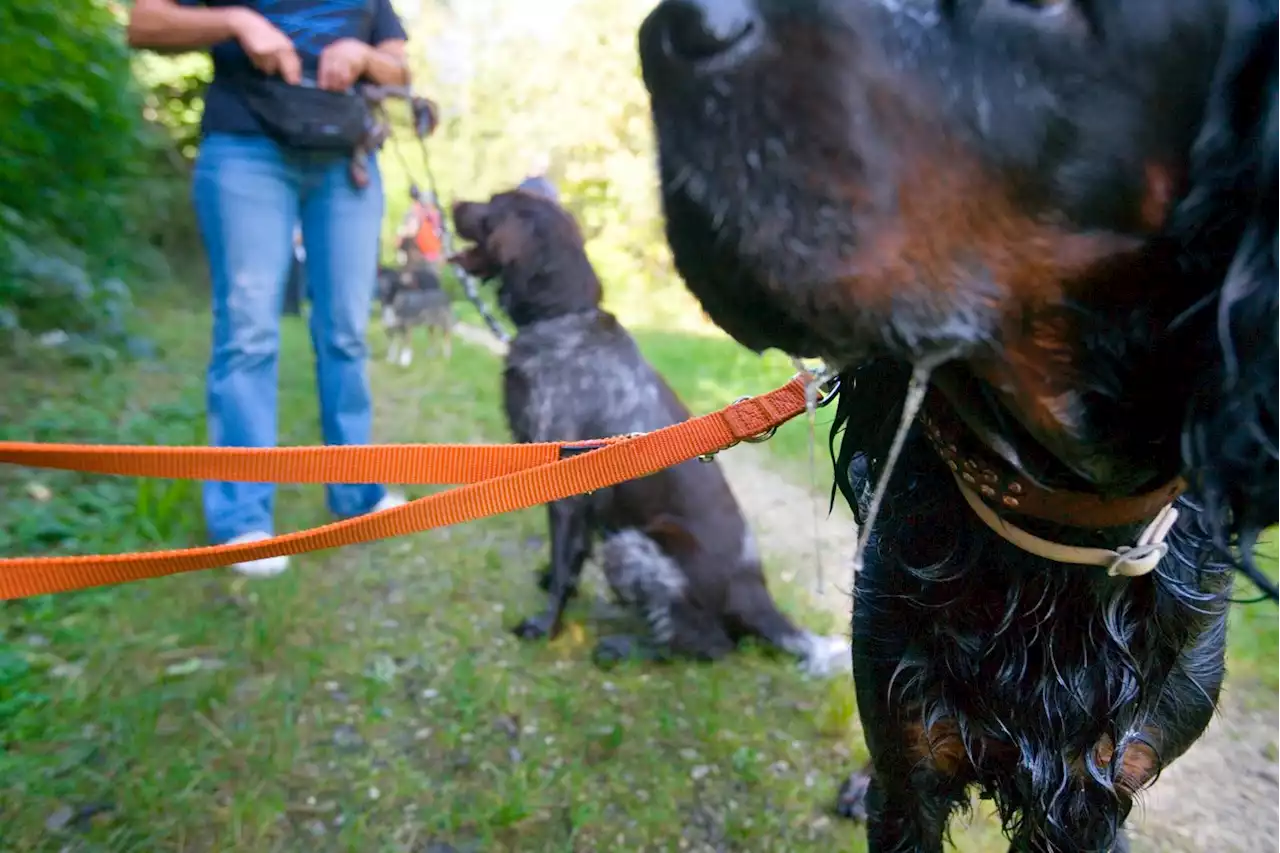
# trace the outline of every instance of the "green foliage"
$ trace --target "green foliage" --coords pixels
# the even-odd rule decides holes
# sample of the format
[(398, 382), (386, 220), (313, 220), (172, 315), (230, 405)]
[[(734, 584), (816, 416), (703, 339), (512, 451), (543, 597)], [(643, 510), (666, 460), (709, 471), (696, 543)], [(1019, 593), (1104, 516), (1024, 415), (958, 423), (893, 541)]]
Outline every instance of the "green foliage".
[(49, 331), (54, 336), (41, 339), (55, 343), (65, 333), (68, 352), (84, 361), (98, 363), (111, 360), (116, 351), (110, 344), (124, 339), (127, 313), (131, 305), (129, 290), (117, 276), (95, 276), (108, 267), (65, 241), (8, 208), (0, 208), (0, 332), (0, 343), (4, 340), (6, 331), (16, 336), (21, 331)]
[(143, 116), (165, 130), (174, 144), (174, 149), (187, 160), (194, 159), (199, 140), (199, 126), (204, 104), (204, 88), (212, 79), (212, 63), (208, 55), (203, 53), (191, 53), (172, 57), (143, 53), (136, 57), (133, 64), (135, 77), (145, 90)]
[(132, 82), (128, 53), (121, 37), (118, 21), (105, 4), (83, 1), (52, 4), (31, 0), (20, 0), (0, 5), (0, 115), (4, 116), (0, 163), (0, 204), (23, 216), (50, 224), (58, 234), (76, 245), (97, 244), (109, 253), (111, 248), (102, 237), (114, 231), (124, 193), (121, 185), (136, 174), (136, 147), (141, 126), (137, 94)]
[(179, 165), (171, 160), (171, 144), (143, 119), (143, 97), (132, 72), (130, 52), (124, 42), (119, 7), (101, 0), (70, 0), (60, 3), (16, 0), (0, 5), (0, 346), (8, 348), (30, 342), (30, 335), (51, 331), (67, 334), (67, 350), (94, 363), (109, 357), (122, 340), (131, 303), (126, 282), (164, 269), (159, 257), (145, 249), (160, 242), (156, 235), (190, 219), (189, 214), (175, 211)]
[[(455, 198), (478, 198), (516, 185), (546, 156), (549, 176), (583, 228), (589, 253), (606, 286), (607, 301), (633, 324), (696, 325), (702, 316), (674, 273), (663, 234), (656, 186), (655, 157), (647, 95), (638, 74), (635, 41), (637, 27), (652, 4), (641, 0), (581, 0), (528, 4), (515, 0), (477, 0), (463, 4), (425, 4), (410, 34), (415, 86), (442, 105), (442, 127), (429, 141), (432, 163), (446, 203)], [(408, 205), (405, 165), (392, 149), (382, 157), (387, 182), (390, 228)], [(410, 172), (421, 173), (417, 152), (404, 145), (407, 129), (398, 134)]]

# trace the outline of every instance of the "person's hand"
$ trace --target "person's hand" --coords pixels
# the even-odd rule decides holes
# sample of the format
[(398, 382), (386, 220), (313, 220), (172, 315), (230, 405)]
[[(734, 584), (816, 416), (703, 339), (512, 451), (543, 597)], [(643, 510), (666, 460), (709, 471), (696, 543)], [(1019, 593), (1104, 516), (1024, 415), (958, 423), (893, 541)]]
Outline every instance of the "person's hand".
[(342, 38), (328, 45), (320, 54), (317, 78), (317, 84), (322, 89), (333, 91), (346, 91), (364, 74), (371, 54), (374, 48), (366, 43), (353, 38)]
[(250, 9), (241, 7), (233, 21), (233, 32), (253, 65), (266, 75), (278, 75), (291, 85), (300, 84), (302, 75), (301, 62), (293, 42), (281, 31), (260, 14)]

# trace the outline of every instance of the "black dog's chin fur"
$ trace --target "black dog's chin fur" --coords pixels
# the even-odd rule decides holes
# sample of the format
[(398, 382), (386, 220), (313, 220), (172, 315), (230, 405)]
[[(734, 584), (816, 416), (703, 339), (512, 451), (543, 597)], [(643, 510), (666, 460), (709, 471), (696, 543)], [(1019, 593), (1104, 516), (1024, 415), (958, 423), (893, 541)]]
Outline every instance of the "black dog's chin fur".
[[(694, 292), (706, 312), (740, 344), (758, 353), (775, 347), (797, 357), (815, 357), (826, 354), (805, 324), (791, 317), (786, 309), (739, 259), (731, 241), (718, 232), (701, 207), (682, 189), (664, 192), (663, 203), (666, 234), (678, 272)], [(676, 178), (671, 176), (662, 182), (669, 186)], [(670, 166), (664, 161), (660, 167), (666, 171)], [(762, 324), (755, 318), (769, 318)]]
[[(914, 766), (920, 759), (890, 737), (877, 736), (916, 719), (926, 728), (954, 725), (963, 752), (975, 769), (948, 779), (922, 770), (910, 777), (943, 806), (931, 819), (940, 834), (951, 811), (968, 809), (967, 785), (975, 785), (995, 801), (1016, 850), (1047, 843), (1060, 850), (1111, 851), (1135, 794), (1115, 770), (1137, 742), (1151, 746), (1160, 767), (1186, 750), (1208, 722), (1221, 686), (1232, 563), (1218, 557), (1205, 517), (1189, 497), (1178, 502), (1182, 517), (1170, 539), (1171, 551), (1150, 584), (1112, 578), (1097, 570), (1056, 564), (1021, 552), (978, 523), (917, 427), (912, 434), (891, 479), (855, 585), (854, 679), (868, 744), (896, 766)], [(898, 420), (909, 372), (899, 364), (879, 362), (845, 373), (832, 436), (837, 482), (860, 524)], [(1087, 532), (1057, 531), (1053, 538), (1073, 544), (1096, 544)], [(899, 850), (933, 850), (928, 837), (907, 836)], [(1161, 721), (1158, 740), (1130, 734), (1152, 719)], [(1098, 762), (1095, 751), (1100, 743), (1119, 744), (1109, 765)], [(896, 818), (891, 809), (870, 827), (873, 838)], [(873, 780), (871, 796), (887, 800), (880, 780)]]

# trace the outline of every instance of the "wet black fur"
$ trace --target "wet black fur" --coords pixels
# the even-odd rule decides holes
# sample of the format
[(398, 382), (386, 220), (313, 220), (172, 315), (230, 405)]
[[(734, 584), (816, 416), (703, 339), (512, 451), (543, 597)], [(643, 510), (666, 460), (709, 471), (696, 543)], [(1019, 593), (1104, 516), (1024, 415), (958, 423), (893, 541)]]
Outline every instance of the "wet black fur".
[[(1097, 178), (1126, 159), (1154, 151), (1190, 162), (1171, 215), (1125, 263), (1136, 301), (1099, 287), (1060, 309), (1073, 314), (1083, 406), (1099, 419), (1096, 450), (1134, 490), (1180, 473), (1190, 482), (1166, 557), (1151, 576), (1109, 579), (1101, 570), (1052, 563), (1020, 551), (993, 534), (965, 505), (949, 473), (915, 428), (894, 471), (855, 587), (854, 666), (860, 716), (875, 768), (869, 787), (848, 805), (866, 809), (872, 853), (941, 850), (949, 815), (966, 807), (972, 787), (995, 799), (1015, 851), (1105, 851), (1125, 849), (1122, 827), (1136, 795), (1116, 774), (1127, 751), (1150, 747), (1162, 768), (1195, 743), (1212, 716), (1223, 678), (1226, 623), (1233, 576), (1277, 514), (1276, 12), (1273, 5), (1236, 0), (1097, 3), (1074, 3), (1099, 38), (1143, 43), (1129, 67), (1136, 81), (1184, 79), (1186, 84), (1160, 115), (1105, 112), (1106, 103), (1072, 116), (1094, 126), (1058, 124), (1060, 148), (1024, 165), (1027, 208), (1047, 207), (1078, 223), (1117, 224), (1125, 207), (1113, 183)], [(837, 286), (838, 246), (856, 244), (859, 209), (843, 220), (824, 183), (784, 180), (818, 168), (877, 187), (876, 162), (845, 163), (833, 139), (848, 130), (821, 125), (833, 112), (818, 100), (849, 87), (864, 65), (839, 53), (842, 33), (821, 44), (831, 87), (800, 106), (763, 95), (787, 85), (743, 62), (716, 89), (668, 66), (656, 34), (673, 21), (671, 1), (647, 22), (640, 41), (662, 154), (668, 233), (680, 269), (713, 318), (747, 346), (822, 355), (846, 364), (833, 439), (837, 483), (861, 520), (898, 421), (915, 348), (900, 345), (907, 331), (919, 340), (980, 341), (990, 335), (978, 314), (899, 314), (848, 318), (820, 301)], [(954, 723), (969, 764), (950, 776), (914, 753), (909, 731)], [(759, 2), (774, 22), (796, 27), (877, 3)], [(1114, 547), (1132, 541), (1138, 529), (1081, 530), (1015, 518), (1034, 533), (1068, 544)], [(747, 182), (737, 173), (768, 132), (780, 131), (786, 152)], [(983, 140), (994, 160), (1008, 164), (1027, 128), (1007, 125)], [(1047, 46), (1026, 39), (1007, 51), (1046, 49), (1035, 85), (1070, 92)], [(1061, 487), (1089, 488), (1075, 473), (1046, 456), (1037, 477)], [(950, 0), (936, 5), (948, 16), (1007, 5), (1009, 17), (1030, 13), (1013, 3)], [(997, 85), (1010, 54), (991, 51), (986, 84)], [(912, 55), (893, 71), (924, 76), (929, 64)], [(878, 26), (898, 6), (885, 4), (866, 14)], [(1117, 745), (1109, 764), (1096, 757), (1099, 742)], [(792, 125), (770, 112), (785, 103)], [(880, 151), (858, 136), (864, 155)], [(926, 58), (932, 45), (911, 43)]]
[[(1152, 744), (1165, 764), (1180, 755), (1208, 725), (1221, 686), (1227, 610), (1233, 564), (1217, 551), (1207, 517), (1190, 496), (1178, 501), (1182, 516), (1170, 541), (1172, 550), (1150, 582), (1108, 578), (1098, 570), (1049, 563), (1012, 547), (978, 522), (957, 492), (949, 473), (917, 430), (910, 438), (886, 494), (855, 589), (854, 676), (863, 728), (878, 767), (912, 768), (904, 774), (872, 778), (867, 804), (871, 850), (938, 850), (951, 812), (967, 808), (970, 784), (995, 798), (1016, 850), (1109, 850), (1133, 801), (1130, 792), (1117, 787), (1114, 771), (1087, 757), (1104, 736), (1124, 747), (1142, 721), (1158, 722), (1162, 737)], [(847, 374), (835, 427), (840, 430), (837, 478), (860, 523), (901, 408), (908, 373), (893, 363), (875, 363)], [(949, 779), (916, 762), (898, 736), (906, 719), (958, 721), (975, 773)], [(1036, 532), (1066, 542), (1098, 545), (1096, 533), (1042, 528)], [(1014, 749), (1020, 772), (1010, 775), (1004, 756), (988, 755), (993, 741)], [(1072, 778), (1072, 762), (1084, 759), (1090, 773), (1082, 785)], [(1116, 545), (1137, 534), (1131, 529), (1108, 531)]]

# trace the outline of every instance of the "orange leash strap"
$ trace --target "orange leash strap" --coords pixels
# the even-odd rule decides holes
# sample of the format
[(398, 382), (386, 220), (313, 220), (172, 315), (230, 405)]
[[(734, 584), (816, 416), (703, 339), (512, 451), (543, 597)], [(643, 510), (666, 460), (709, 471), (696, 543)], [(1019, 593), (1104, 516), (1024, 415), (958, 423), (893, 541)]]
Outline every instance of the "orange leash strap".
[[(773, 392), (739, 402), (722, 410), (643, 435), (603, 443), (593, 450), (562, 459), (556, 458), (486, 479), (462, 476), (467, 485), (415, 500), (401, 507), (251, 543), (132, 554), (0, 559), (0, 600), (122, 583), (283, 555), (293, 555), (408, 534), (513, 511), (604, 488), (719, 451), (773, 429), (805, 411), (805, 383), (799, 377)], [(80, 470), (101, 470), (114, 463), (113, 473), (141, 470), (143, 457), (168, 460), (167, 471), (200, 470), (209, 463), (208, 448), (138, 448), (107, 463), (93, 448), (74, 460), (72, 446), (62, 446), (62, 454), (43, 457)], [(15, 445), (4, 445), (5, 460), (33, 464), (33, 454), (15, 453)], [(269, 460), (279, 451), (259, 450), (248, 455)], [(499, 453), (486, 459), (515, 464), (516, 459)], [(322, 451), (318, 448), (288, 448), (285, 457), (307, 450)], [(377, 481), (362, 470), (359, 482)], [(193, 462), (177, 463), (173, 460), (184, 455)], [(213, 476), (226, 478), (221, 469)]]
[(592, 447), (621, 440), (608, 439), (600, 441), (503, 445), (386, 445), (256, 448), (200, 447), (151, 447), (107, 445), (44, 444), (27, 442), (0, 442), (0, 463), (102, 474), (139, 477), (285, 483), (386, 483), (452, 485), (478, 482), (558, 460), (564, 447)]

